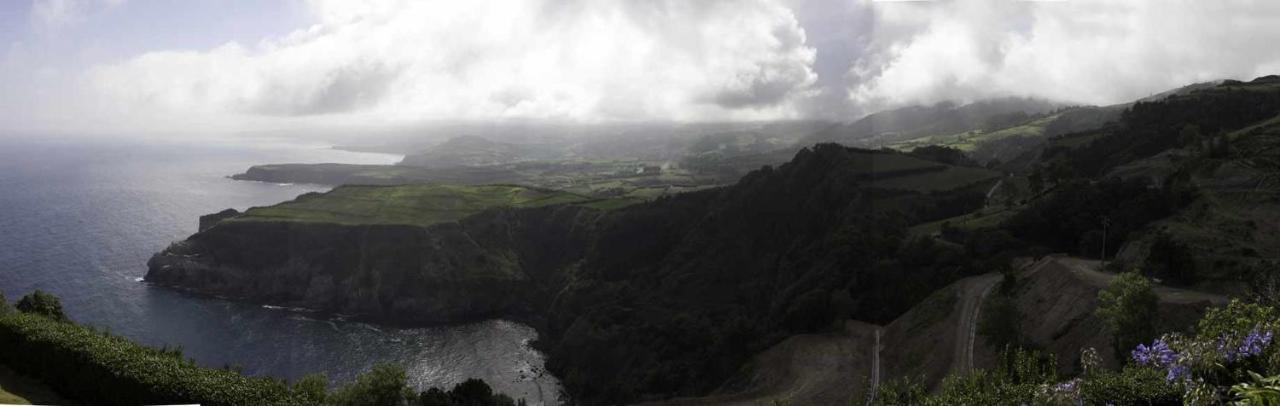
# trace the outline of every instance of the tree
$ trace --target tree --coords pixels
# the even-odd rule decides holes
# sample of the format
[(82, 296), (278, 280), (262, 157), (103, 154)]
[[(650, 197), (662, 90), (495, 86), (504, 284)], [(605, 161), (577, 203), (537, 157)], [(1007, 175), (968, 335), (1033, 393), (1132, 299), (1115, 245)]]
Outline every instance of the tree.
[(1249, 331), (1276, 320), (1279, 315), (1275, 309), (1269, 306), (1232, 299), (1226, 307), (1210, 307), (1195, 327), (1196, 337), (1207, 340), (1212, 340), (1235, 333)]
[(0, 292), (0, 316), (3, 316), (12, 311), (12, 309), (6, 298), (2, 292)]
[(1096, 230), (1088, 230), (1080, 237), (1078, 247), (1078, 254), (1083, 257), (1097, 257), (1103, 248), (1102, 244), (1103, 238), (1103, 232), (1100, 230), (1094, 229)]
[(308, 404), (318, 405), (326, 403), (328, 395), (327, 391), (328, 379), (324, 374), (316, 373), (314, 374), (308, 374), (293, 384), (292, 389), (293, 393)]
[(1056, 160), (1051, 163), (1047, 169), (1048, 180), (1056, 185), (1069, 181), (1077, 177), (1076, 170), (1069, 163), (1064, 160)]
[(1102, 319), (1113, 336), (1113, 344), (1117, 358), (1123, 360), (1137, 344), (1148, 341), (1156, 335), (1154, 322), (1157, 313), (1158, 299), (1152, 288), (1150, 281), (1137, 272), (1127, 272), (1118, 276), (1103, 290), (1099, 292), (1096, 314)]
[(372, 370), (359, 376), (356, 380), (333, 394), (330, 399), (330, 404), (346, 406), (401, 406), (414, 397), (414, 395), (407, 385), (407, 375), (404, 368), (396, 365), (388, 364), (379, 364), (374, 366)]
[(23, 312), (42, 315), (60, 321), (68, 321), (59, 299), (55, 296), (37, 289), (33, 292), (21, 298), (18, 302), (16, 306), (18, 310)]
[(1044, 184), (1044, 176), (1039, 166), (1035, 166), (1032, 170), (1028, 177), (1029, 188), (1033, 194), (1039, 194), (1043, 190)]
[(1201, 135), (1199, 126), (1192, 124), (1188, 124), (1183, 126), (1179, 133), (1178, 142), (1183, 145), (1193, 145), (1198, 147), (1200, 145)]
[(987, 338), (987, 344), (993, 349), (1003, 349), (1020, 346), (1022, 342), (1020, 323), (1021, 316), (1013, 297), (1003, 294), (997, 294), (988, 299), (986, 307), (983, 311), (983, 316), (979, 321), (978, 329), (980, 334)]
[(1196, 278), (1196, 259), (1191, 249), (1184, 243), (1176, 239), (1168, 231), (1160, 231), (1151, 246), (1147, 260), (1147, 265), (1150, 269), (1149, 273), (1163, 279), (1169, 283), (1180, 285), (1188, 285), (1194, 282)]
[(472, 378), (458, 384), (451, 390), (446, 392), (438, 388), (431, 388), (419, 394), (414, 405), (420, 406), (525, 406), (524, 400), (517, 402), (503, 394), (494, 393), (489, 385), (482, 380)]

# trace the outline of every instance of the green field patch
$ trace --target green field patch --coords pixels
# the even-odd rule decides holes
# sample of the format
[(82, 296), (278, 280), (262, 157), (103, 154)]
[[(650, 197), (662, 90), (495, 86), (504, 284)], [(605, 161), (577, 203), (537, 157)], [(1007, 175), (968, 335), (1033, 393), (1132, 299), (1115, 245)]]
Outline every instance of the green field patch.
[(980, 144), (1001, 139), (1016, 137), (1039, 137), (1043, 135), (1045, 127), (1054, 120), (1058, 118), (1058, 114), (1035, 119), (1016, 126), (990, 131), (976, 130), (950, 134), (932, 135), (895, 143), (887, 147), (902, 151), (909, 151), (919, 147), (932, 145), (943, 146), (964, 151), (971, 151), (977, 148)]
[(944, 224), (949, 223), (953, 226), (960, 229), (969, 230), (984, 228), (993, 228), (998, 226), (1002, 222), (1018, 212), (1014, 210), (1004, 209), (995, 210), (989, 209), (985, 209), (963, 215), (918, 225), (910, 228), (909, 232), (913, 235), (923, 236), (928, 235), (932, 235), (940, 232)]
[(604, 207), (623, 207), (627, 202), (604, 202), (600, 199), (567, 192), (511, 185), (484, 185), (478, 186), (458, 185), (417, 184), (393, 186), (340, 186), (329, 192), (305, 194), (294, 200), (272, 206), (252, 208), (232, 221), (287, 221), (347, 224), (396, 224), (425, 226), (459, 220), (490, 208), (507, 207), (523, 208), (567, 204), (579, 204)]

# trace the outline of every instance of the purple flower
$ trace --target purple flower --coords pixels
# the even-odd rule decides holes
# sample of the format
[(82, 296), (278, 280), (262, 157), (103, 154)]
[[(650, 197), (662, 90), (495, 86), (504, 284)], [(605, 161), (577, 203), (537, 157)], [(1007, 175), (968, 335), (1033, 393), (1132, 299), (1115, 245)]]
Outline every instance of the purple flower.
[(1132, 357), (1134, 361), (1141, 365), (1149, 365), (1159, 367), (1164, 367), (1172, 364), (1176, 361), (1178, 357), (1177, 353), (1173, 351), (1163, 339), (1156, 339), (1151, 346), (1140, 344), (1132, 352)]
[(1190, 371), (1188, 367), (1183, 365), (1170, 365), (1167, 372), (1166, 381), (1172, 383), (1177, 380), (1184, 380), (1188, 378), (1190, 374)]
[(1241, 359), (1260, 355), (1263, 351), (1272, 341), (1273, 335), (1272, 331), (1260, 332), (1256, 329), (1252, 331), (1241, 341), (1239, 346), (1232, 346), (1228, 335), (1219, 338), (1217, 344), (1217, 349), (1223, 356), (1228, 363), (1236, 361)]
[(1246, 336), (1238, 351), (1241, 356), (1256, 356), (1261, 354), (1266, 346), (1268, 346), (1273, 337), (1272, 331), (1261, 333), (1256, 329)]
[(1222, 336), (1217, 341), (1217, 349), (1219, 353), (1223, 355), (1224, 359), (1229, 363), (1233, 362), (1239, 358), (1239, 354), (1234, 347), (1231, 346), (1228, 341), (1227, 336)]
[(1055, 391), (1060, 392), (1075, 392), (1076, 388), (1079, 381), (1077, 378), (1072, 380), (1057, 384), (1054, 388)]

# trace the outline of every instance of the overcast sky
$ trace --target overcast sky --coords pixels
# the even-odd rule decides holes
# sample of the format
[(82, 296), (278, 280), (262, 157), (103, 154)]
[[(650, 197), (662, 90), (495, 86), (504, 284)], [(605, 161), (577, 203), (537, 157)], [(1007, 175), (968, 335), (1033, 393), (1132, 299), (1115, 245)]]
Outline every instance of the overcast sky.
[(1061, 1), (965, 0), (927, 2), (875, 2), (868, 0), (475, 0), (462, 1), (376, 0), (5, 0), (0, 3), (0, 133), (234, 132), (243, 130), (403, 124), (445, 120), (540, 119), (575, 122), (647, 120), (705, 121), (804, 118), (851, 120), (869, 112), (902, 105), (1003, 96), (1030, 96), (1095, 105), (1122, 102), (1194, 82), (1280, 73), (1280, 1), (1074, 0)]

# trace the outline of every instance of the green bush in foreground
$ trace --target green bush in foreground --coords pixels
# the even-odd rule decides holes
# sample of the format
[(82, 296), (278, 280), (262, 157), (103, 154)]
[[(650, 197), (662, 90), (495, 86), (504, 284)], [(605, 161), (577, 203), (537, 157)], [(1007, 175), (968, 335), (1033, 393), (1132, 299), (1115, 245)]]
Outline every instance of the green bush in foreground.
[(1280, 332), (1280, 314), (1273, 307), (1233, 300), (1226, 306), (1209, 309), (1199, 322), (1193, 334), (1165, 333), (1148, 344), (1140, 344), (1124, 352), (1126, 365), (1118, 370), (1105, 370), (1096, 351), (1085, 348), (1080, 357), (1083, 374), (1064, 381), (1055, 378), (1052, 362), (1041, 360), (1031, 352), (1007, 350), (994, 369), (945, 378), (938, 394), (929, 396), (919, 381), (891, 382), (881, 386), (876, 399), (885, 404), (936, 405), (967, 404), (1002, 405), (1105, 405), (1280, 405), (1280, 346), (1273, 342), (1275, 333)]
[(43, 315), (59, 321), (67, 321), (68, 319), (63, 310), (60, 300), (54, 295), (36, 289), (35, 291), (21, 298), (17, 303), (16, 307), (19, 311)]
[(0, 316), (4, 316), (13, 310), (7, 300), (2, 291), (0, 291)]
[(1096, 313), (1104, 322), (1112, 334), (1115, 353), (1118, 358), (1124, 359), (1130, 350), (1140, 343), (1146, 342), (1156, 335), (1154, 322), (1157, 318), (1158, 300), (1149, 280), (1136, 272), (1126, 272), (1116, 277), (1103, 291), (1099, 292)]
[(446, 406), (461, 405), (494, 406), (525, 406), (525, 400), (515, 401), (506, 395), (493, 393), (490, 387), (481, 380), (477, 379), (470, 379), (457, 385), (451, 390), (446, 392), (436, 388), (432, 388), (419, 394), (414, 404), (418, 406)]
[(171, 404), (196, 402), (207, 405), (283, 405), (302, 404), (281, 381), (267, 378), (250, 378), (231, 371), (200, 367), (173, 352), (145, 347), (123, 338), (104, 334), (70, 323), (63, 322), (38, 314), (23, 312), (0, 317), (0, 355), (0, 361), (16, 370), (41, 380), (66, 397), (102, 404), (134, 405), (143, 404)]
[(404, 368), (392, 365), (379, 365), (349, 384), (331, 393), (327, 391), (328, 381), (322, 374), (308, 375), (289, 387), (284, 381), (271, 378), (248, 377), (229, 369), (204, 368), (183, 357), (180, 350), (146, 347), (125, 339), (70, 322), (62, 312), (58, 298), (38, 291), (20, 300), (19, 312), (9, 311), (7, 303), (0, 294), (0, 363), (43, 382), (65, 397), (96, 405), (180, 404), (198, 403), (208, 405), (367, 405), (375, 406), (430, 405), (506, 406), (518, 404), (509, 397), (495, 393), (483, 381), (472, 379), (458, 385), (448, 392), (436, 388), (416, 394), (409, 388)]
[(407, 375), (404, 369), (393, 365), (378, 364), (371, 371), (358, 377), (355, 381), (339, 390), (330, 396), (328, 403), (337, 406), (394, 406), (406, 404), (406, 400), (413, 398), (413, 393), (407, 386)]

